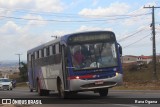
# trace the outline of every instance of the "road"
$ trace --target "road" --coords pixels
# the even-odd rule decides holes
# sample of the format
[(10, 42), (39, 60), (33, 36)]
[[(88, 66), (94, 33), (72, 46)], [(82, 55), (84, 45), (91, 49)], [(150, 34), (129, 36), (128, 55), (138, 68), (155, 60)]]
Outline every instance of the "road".
[[(54, 103), (54, 107), (75, 107), (73, 106), (80, 107), (86, 107), (90, 106), (95, 107), (99, 106), (106, 107), (106, 105), (110, 107), (159, 107), (160, 105), (158, 104), (136, 104), (124, 103), (129, 101), (133, 102), (133, 100), (130, 98), (134, 98), (134, 101), (135, 103), (135, 100), (146, 100), (147, 97), (147, 100), (152, 100), (154, 99), (148, 99), (151, 98), (159, 99), (156, 101), (160, 101), (160, 91), (154, 91), (152, 90), (148, 91), (144, 90), (140, 91), (136, 90), (109, 90), (109, 93), (107, 97), (103, 98), (100, 97), (99, 94), (96, 94), (92, 92), (82, 92), (72, 96), (71, 95), (69, 99), (59, 99), (57, 93), (51, 92), (49, 96), (37, 96), (39, 95), (35, 92), (28, 92), (30, 91), (26, 88), (16, 88), (11, 91), (4, 90), (3, 92), (1, 89), (0, 94), (0, 98), (36, 98), (34, 99), (43, 98), (50, 98), (52, 99)], [(28, 105), (26, 106), (37, 107), (43, 107), (44, 105)], [(112, 104), (110, 103), (114, 100), (119, 102), (121, 103), (115, 104), (117, 103)], [(47, 105), (44, 106), (47, 107), (53, 107), (53, 104), (49, 104)], [(138, 99), (140, 98), (146, 98), (144, 99)], [(72, 105), (73, 103), (74, 105), (74, 106)], [(122, 100), (122, 104), (121, 102)], [(107, 104), (108, 103), (110, 104)]]

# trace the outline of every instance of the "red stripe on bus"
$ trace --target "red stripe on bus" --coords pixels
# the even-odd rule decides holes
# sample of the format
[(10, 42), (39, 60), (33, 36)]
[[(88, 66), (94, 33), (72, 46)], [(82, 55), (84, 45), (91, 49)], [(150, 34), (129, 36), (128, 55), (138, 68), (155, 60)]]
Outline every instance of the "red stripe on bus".
[(93, 78), (95, 76), (93, 75), (84, 75), (82, 76), (72, 76), (68, 77), (68, 80), (75, 79), (84, 79)]

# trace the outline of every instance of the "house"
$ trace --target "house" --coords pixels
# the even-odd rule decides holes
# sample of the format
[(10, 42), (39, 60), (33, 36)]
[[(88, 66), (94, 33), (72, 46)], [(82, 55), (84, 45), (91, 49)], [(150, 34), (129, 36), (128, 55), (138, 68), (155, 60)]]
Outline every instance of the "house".
[(136, 65), (140, 66), (145, 64), (149, 64), (152, 60), (152, 57), (150, 56), (143, 56), (145, 55), (138, 56), (128, 55), (124, 55), (126, 56), (122, 56), (121, 61), (123, 65), (123, 67), (129, 66), (132, 65)]
[(160, 55), (157, 55), (156, 59), (158, 63), (159, 62), (160, 64)]
[(136, 63), (137, 61), (137, 56), (129, 55), (125, 55), (124, 57), (123, 55), (121, 59), (122, 63)]
[(121, 60), (123, 67), (125, 67), (135, 64), (133, 65), (137, 64), (137, 56), (129, 55), (124, 55), (126, 56), (122, 56), (121, 59)]
[(137, 57), (138, 58), (137, 61), (139, 63), (148, 64), (152, 61), (152, 57), (150, 56), (146, 56), (142, 55)]

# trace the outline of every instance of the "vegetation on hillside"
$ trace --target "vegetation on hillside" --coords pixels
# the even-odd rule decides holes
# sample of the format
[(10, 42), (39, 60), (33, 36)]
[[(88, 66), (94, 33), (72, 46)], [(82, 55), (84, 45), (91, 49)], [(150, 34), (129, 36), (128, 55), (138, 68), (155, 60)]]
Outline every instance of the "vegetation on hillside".
[[(129, 67), (123, 68), (124, 74), (124, 78), (123, 78), (125, 82), (141, 82), (152, 81), (153, 79), (153, 67), (152, 63), (145, 65), (141, 67), (139, 67), (135, 65), (130, 65)], [(157, 76), (159, 80), (160, 78), (160, 63), (157, 63)]]
[(160, 63), (157, 63), (157, 75), (158, 79), (156, 82), (153, 78), (153, 64), (151, 63), (140, 67), (136, 65), (131, 65), (127, 67), (123, 68), (124, 74), (123, 81), (124, 81), (122, 86), (112, 88), (114, 89), (131, 90), (160, 90)]
[(25, 82), (26, 81), (28, 81), (27, 66), (28, 65), (22, 62), (21, 63), (22, 67), (19, 68), (20, 72), (20, 76), (21, 80)]

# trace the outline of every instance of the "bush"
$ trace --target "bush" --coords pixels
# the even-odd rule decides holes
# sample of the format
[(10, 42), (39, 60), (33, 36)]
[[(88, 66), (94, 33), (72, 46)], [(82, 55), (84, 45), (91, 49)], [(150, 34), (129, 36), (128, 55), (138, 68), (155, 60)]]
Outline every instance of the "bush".
[(28, 77), (27, 76), (27, 64), (26, 64), (22, 62), (21, 63), (22, 67), (19, 68), (20, 72), (20, 76), (22, 81), (27, 81)]
[(139, 69), (138, 65), (134, 64), (132, 66), (131, 64), (128, 68), (129, 71), (137, 71)]

